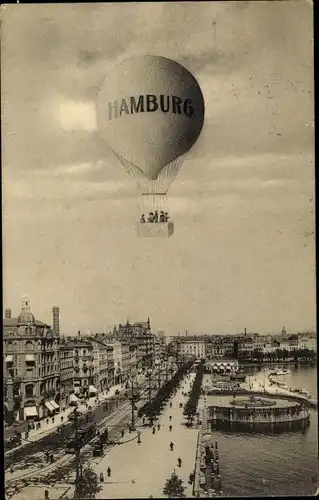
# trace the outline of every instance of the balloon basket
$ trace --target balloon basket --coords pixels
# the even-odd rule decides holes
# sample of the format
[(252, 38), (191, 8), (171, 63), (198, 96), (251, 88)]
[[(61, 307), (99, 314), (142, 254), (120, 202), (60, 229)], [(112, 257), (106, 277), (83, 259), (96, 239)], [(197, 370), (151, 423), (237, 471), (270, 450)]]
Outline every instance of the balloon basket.
[(174, 234), (174, 222), (167, 222), (151, 223), (147, 222), (143, 223), (139, 222), (137, 224), (137, 233), (138, 237), (149, 237), (168, 238)]

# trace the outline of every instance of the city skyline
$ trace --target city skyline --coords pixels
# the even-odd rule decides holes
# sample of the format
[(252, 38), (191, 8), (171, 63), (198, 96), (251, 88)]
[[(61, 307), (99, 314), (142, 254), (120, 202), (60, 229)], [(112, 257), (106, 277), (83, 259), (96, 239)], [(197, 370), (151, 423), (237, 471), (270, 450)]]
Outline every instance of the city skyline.
[[(144, 323), (146, 322), (145, 318), (139, 318), (139, 320), (129, 318), (123, 319), (112, 325), (109, 329), (105, 328), (101, 331), (97, 331), (89, 329), (85, 331), (79, 327), (77, 331), (73, 332), (68, 332), (60, 331), (60, 306), (54, 305), (50, 310), (47, 308), (39, 314), (34, 314), (29, 298), (25, 296), (22, 299), (22, 306), (20, 312), (14, 311), (9, 307), (4, 307), (4, 318), (17, 318), (21, 312), (27, 306), (37, 321), (40, 321), (55, 330), (54, 325), (54, 318), (55, 314), (58, 314), (58, 318), (56, 321), (56, 328), (58, 329), (60, 337), (72, 337), (77, 338), (80, 331), (81, 336), (93, 336), (96, 334), (112, 334), (115, 327), (123, 326), (127, 323), (131, 325), (138, 324), (142, 321)], [(317, 331), (315, 330), (304, 329), (303, 331), (287, 331), (285, 325), (275, 331), (270, 331), (266, 329), (260, 332), (255, 330), (249, 331), (245, 328), (243, 330), (226, 333), (219, 331), (208, 330), (204, 332), (193, 332), (186, 329), (185, 331), (178, 330), (172, 334), (167, 335), (164, 330), (154, 329), (151, 327), (152, 333), (156, 335), (161, 334), (165, 337), (172, 337), (177, 336), (193, 338), (194, 337), (210, 336), (245, 335), (253, 335), (260, 334), (277, 335), (281, 333), (287, 334), (304, 333), (314, 333)], [(152, 323), (149, 317), (150, 323), (151, 325)]]
[[(314, 219), (313, 84), (313, 10), (307, 2), (219, 2), (213, 3), (49, 5), (5, 6), (3, 12), (2, 67), (4, 307), (11, 307), (14, 316), (20, 313), (22, 296), (28, 295), (35, 318), (48, 322), (53, 304), (60, 307), (62, 332), (75, 335), (77, 331), (108, 331), (127, 318), (134, 322), (150, 317), (155, 330), (162, 329), (169, 335), (184, 331), (201, 332), (279, 331), (284, 324), (288, 332), (314, 330), (316, 319)], [(98, 137), (95, 121), (95, 97), (105, 76), (120, 60), (137, 53), (153, 53), (170, 57), (185, 65), (196, 77), (202, 89), (206, 105), (206, 120), (201, 138), (191, 151), (169, 194), (169, 205), (176, 227), (175, 236), (168, 241), (138, 240), (135, 234), (138, 195), (121, 168), (106, 150)]]

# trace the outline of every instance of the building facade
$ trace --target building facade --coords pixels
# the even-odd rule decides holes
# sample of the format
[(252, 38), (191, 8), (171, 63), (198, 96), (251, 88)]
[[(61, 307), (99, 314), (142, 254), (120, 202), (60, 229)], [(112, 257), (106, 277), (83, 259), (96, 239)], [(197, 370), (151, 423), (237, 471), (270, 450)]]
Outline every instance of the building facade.
[[(16, 419), (24, 420), (32, 418), (36, 419), (51, 415), (59, 409), (60, 399), (60, 369), (59, 348), (60, 338), (48, 325), (40, 321), (36, 320), (30, 309), (29, 300), (24, 300), (19, 318), (12, 318), (10, 313), (3, 321), (4, 372), (4, 378), (5, 386), (9, 378), (13, 381), (14, 395), (15, 400), (13, 405)], [(7, 406), (11, 412), (12, 401), (7, 401)]]
[(107, 345), (107, 389), (110, 389), (115, 383), (115, 372), (114, 353), (114, 349), (112, 345)]
[(69, 345), (61, 340), (59, 348), (60, 354), (60, 404), (62, 409), (68, 407), (70, 395), (74, 392), (74, 347)]
[(88, 394), (89, 388), (90, 385), (94, 385), (94, 367), (93, 347), (92, 343), (80, 339), (71, 341), (69, 345), (73, 348), (74, 364), (74, 368), (73, 389), (75, 394), (81, 394), (85, 395)]

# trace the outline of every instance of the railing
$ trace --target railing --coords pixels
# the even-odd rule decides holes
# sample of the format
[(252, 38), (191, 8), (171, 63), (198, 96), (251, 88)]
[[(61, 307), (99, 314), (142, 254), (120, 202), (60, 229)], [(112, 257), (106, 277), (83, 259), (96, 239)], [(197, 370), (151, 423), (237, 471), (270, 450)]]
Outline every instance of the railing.
[(288, 422), (305, 419), (309, 417), (310, 413), (308, 408), (298, 406), (286, 408), (270, 408), (266, 409), (238, 408), (234, 409), (217, 407), (210, 407), (210, 419), (214, 420), (221, 420), (229, 422), (253, 422), (260, 423), (283, 422)]

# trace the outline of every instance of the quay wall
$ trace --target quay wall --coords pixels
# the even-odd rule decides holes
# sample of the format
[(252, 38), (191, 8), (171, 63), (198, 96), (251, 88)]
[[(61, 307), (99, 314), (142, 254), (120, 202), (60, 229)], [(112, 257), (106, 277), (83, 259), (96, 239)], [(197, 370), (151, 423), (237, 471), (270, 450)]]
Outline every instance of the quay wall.
[(307, 426), (310, 422), (310, 411), (308, 406), (298, 403), (295, 405), (291, 405), (284, 407), (269, 406), (264, 408), (260, 407), (242, 407), (227, 405), (229, 406), (214, 405), (209, 407), (209, 421), (213, 428), (224, 427), (243, 428), (257, 431), (262, 428), (277, 429), (281, 428), (282, 430), (289, 429), (301, 429)]

